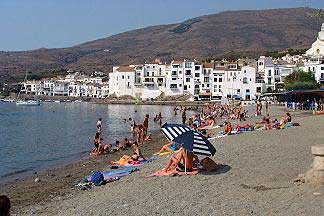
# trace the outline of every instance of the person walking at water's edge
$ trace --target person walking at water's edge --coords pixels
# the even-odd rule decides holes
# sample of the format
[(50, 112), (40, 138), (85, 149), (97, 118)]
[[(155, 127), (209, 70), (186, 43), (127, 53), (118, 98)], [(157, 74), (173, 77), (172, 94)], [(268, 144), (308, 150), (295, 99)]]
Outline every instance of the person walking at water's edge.
[(99, 118), (96, 125), (97, 129), (97, 132), (101, 134), (102, 130), (102, 118)]

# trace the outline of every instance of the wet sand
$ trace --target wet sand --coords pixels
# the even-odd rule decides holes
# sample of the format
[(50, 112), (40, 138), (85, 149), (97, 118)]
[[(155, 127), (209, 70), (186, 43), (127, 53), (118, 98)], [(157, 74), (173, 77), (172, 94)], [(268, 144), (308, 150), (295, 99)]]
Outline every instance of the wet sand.
[[(324, 208), (324, 187), (305, 184), (297, 184), (292, 181), (301, 173), (305, 173), (310, 168), (313, 158), (310, 152), (310, 146), (318, 144), (324, 144), (324, 116), (314, 116), (309, 112), (291, 112), (294, 122), (299, 122), (302, 126), (283, 130), (255, 131), (213, 140), (217, 152), (213, 159), (223, 165), (219, 171), (209, 174), (205, 173), (192, 176), (146, 178), (146, 176), (164, 167), (167, 161), (167, 157), (160, 157), (155, 161), (140, 167), (140, 171), (115, 182), (87, 191), (79, 191), (70, 187), (94, 170), (104, 170), (108, 157), (81, 162), (61, 168), (45, 172), (40, 176), (41, 182), (35, 183), (33, 177), (1, 188), (1, 193), (6, 190), (13, 201), (14, 206), (13, 212), (18, 215), (119, 215), (124, 214), (147, 215), (244, 215), (322, 215)], [(147, 143), (144, 148), (144, 154), (149, 155), (157, 150), (166, 140), (160, 135), (154, 142)], [(281, 107), (271, 107), (270, 111), (272, 116), (279, 118), (287, 111)], [(251, 117), (247, 122), (253, 123), (261, 120), (261, 117)], [(321, 193), (315, 196), (314, 192)], [(215, 132), (222, 130), (217, 128)], [(120, 155), (114, 155), (117, 159)], [(54, 172), (55, 176), (51, 176)]]

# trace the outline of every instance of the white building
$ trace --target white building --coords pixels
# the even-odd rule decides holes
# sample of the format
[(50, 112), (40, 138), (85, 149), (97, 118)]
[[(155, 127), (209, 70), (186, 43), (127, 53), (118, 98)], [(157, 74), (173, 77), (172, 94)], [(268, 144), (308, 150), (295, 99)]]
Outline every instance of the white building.
[(314, 57), (324, 57), (324, 24), (323, 22), (321, 29), (321, 30), (318, 34), (317, 40), (313, 43), (311, 48), (310, 49), (306, 51), (306, 55)]

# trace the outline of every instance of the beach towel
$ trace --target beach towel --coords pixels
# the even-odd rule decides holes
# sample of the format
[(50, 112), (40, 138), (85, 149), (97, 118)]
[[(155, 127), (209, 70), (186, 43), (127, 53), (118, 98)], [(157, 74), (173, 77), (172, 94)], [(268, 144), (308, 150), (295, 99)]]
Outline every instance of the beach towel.
[(174, 153), (178, 153), (180, 151), (178, 150), (175, 151), (171, 153), (172, 152), (166, 152), (160, 153), (157, 155), (161, 156), (164, 156), (169, 155)]
[(146, 160), (136, 161), (134, 161), (129, 164), (128, 163), (123, 165), (118, 165), (118, 164), (110, 166), (112, 167), (110, 168), (117, 169), (120, 167), (124, 167), (122, 168), (129, 167), (136, 167), (141, 166), (145, 164), (149, 163), (157, 159), (156, 158), (156, 157), (153, 156)]
[[(121, 178), (139, 170), (138, 168), (129, 168), (127, 169), (112, 171), (101, 172), (103, 176), (106, 181), (110, 179), (112, 179)], [(88, 176), (87, 179), (89, 181), (91, 181), (91, 176)]]
[(174, 170), (166, 172), (164, 170), (160, 170), (146, 177), (154, 177), (167, 176), (171, 177), (169, 176), (173, 176), (190, 175), (194, 175), (198, 174), (201, 169), (197, 168), (192, 168), (194, 169), (190, 172), (180, 172), (176, 170)]

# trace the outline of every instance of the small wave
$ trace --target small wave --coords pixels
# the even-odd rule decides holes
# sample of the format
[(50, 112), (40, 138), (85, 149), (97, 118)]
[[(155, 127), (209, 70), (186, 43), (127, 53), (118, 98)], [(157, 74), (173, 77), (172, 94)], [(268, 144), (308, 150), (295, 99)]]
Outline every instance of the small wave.
[(2, 178), (3, 176), (3, 178), (12, 176), (27, 172), (32, 171), (32, 169), (24, 169), (22, 170), (14, 171), (1, 176)]

